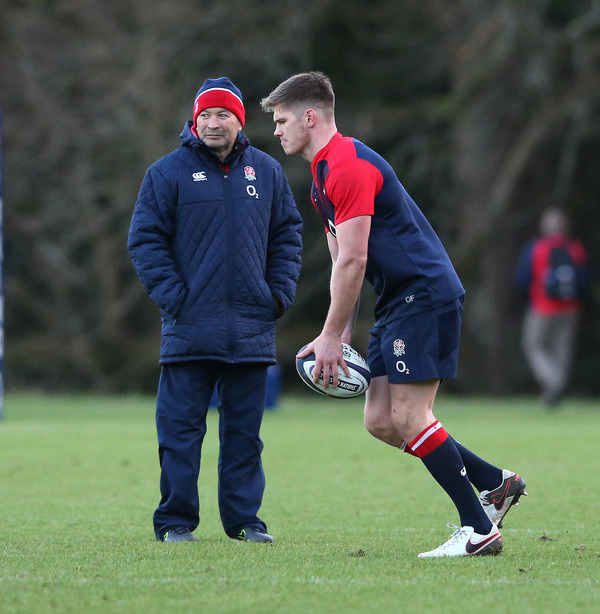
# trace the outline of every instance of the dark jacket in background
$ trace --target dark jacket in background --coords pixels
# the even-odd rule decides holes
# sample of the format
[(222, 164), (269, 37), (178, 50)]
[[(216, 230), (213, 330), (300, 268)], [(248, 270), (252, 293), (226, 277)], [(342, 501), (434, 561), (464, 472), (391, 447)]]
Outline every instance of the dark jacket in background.
[(162, 317), (162, 336), (160, 364), (212, 358), (231, 363), (253, 362), (274, 363), (276, 321), (293, 303), (301, 261), (301, 219), (286, 178), (279, 163), (251, 145), (247, 137), (241, 132), (232, 152), (223, 163), (200, 141), (192, 134), (189, 121), (181, 134), (181, 146), (150, 166), (144, 178), (135, 207), (129, 233), (128, 248), (136, 271), (150, 296), (160, 309)]

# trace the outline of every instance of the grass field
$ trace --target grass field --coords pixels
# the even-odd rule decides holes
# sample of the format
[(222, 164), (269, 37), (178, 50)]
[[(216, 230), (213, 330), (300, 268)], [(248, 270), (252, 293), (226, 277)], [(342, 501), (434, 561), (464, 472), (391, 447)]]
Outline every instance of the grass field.
[(441, 544), (451, 533), (445, 523), (458, 521), (454, 507), (417, 460), (375, 441), (363, 430), (361, 401), (333, 401), (314, 396), (284, 398), (279, 408), (266, 414), (263, 432), (267, 488), (261, 514), (277, 541), (273, 545), (238, 543), (226, 538), (220, 524), (216, 501), (217, 415), (211, 411), (200, 482), (202, 517), (197, 543), (165, 544), (154, 541), (150, 517), (158, 500), (158, 473), (152, 397), (8, 395), (4, 421), (0, 423), (0, 517), (2, 524), (0, 568), (0, 608), (3, 614), (20, 613), (239, 613), (284, 614), (432, 612), (437, 613), (498, 613), (597, 612), (600, 601), (600, 540), (598, 536), (600, 401), (571, 401), (552, 413), (528, 399), (503, 400), (439, 397), (436, 414), (456, 438), (499, 465), (522, 473), (530, 496), (509, 513), (503, 532), (505, 548), (500, 557), (420, 560), (416, 554)]

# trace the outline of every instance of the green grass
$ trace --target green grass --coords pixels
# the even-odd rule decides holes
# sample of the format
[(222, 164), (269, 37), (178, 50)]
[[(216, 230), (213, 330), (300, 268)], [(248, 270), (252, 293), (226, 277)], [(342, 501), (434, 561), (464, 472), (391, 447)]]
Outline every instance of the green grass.
[(200, 482), (202, 520), (197, 543), (167, 544), (155, 542), (150, 518), (158, 500), (158, 467), (154, 426), (154, 399), (141, 397), (41, 396), (22, 394), (7, 397), (5, 420), (0, 423), (0, 606), (3, 613), (232, 613), (290, 614), (419, 612), (468, 613), (597, 612), (600, 599), (600, 544), (597, 519), (599, 506), (597, 442), (600, 438), (600, 401), (571, 401), (552, 414), (528, 399), (505, 400), (438, 398), (437, 416), (455, 437), (496, 464), (522, 472), (530, 496), (509, 514), (503, 534), (506, 549), (499, 557), (422, 560), (416, 554), (441, 544), (451, 534), (445, 523), (458, 521), (454, 507), (418, 461), (376, 441), (363, 430), (361, 401), (328, 401), (315, 396), (285, 398), (278, 410), (266, 413), (263, 432), (267, 488), (261, 514), (277, 541), (272, 546), (229, 541), (221, 529), (216, 501), (217, 415), (211, 411)]

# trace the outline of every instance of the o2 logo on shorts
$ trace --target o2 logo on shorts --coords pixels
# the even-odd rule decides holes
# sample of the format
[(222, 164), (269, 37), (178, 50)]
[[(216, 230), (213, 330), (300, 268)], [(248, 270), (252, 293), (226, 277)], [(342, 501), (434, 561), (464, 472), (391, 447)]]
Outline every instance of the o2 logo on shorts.
[(397, 361), (396, 364), (396, 370), (400, 373), (408, 375), (410, 374), (410, 369), (409, 369), (404, 361)]

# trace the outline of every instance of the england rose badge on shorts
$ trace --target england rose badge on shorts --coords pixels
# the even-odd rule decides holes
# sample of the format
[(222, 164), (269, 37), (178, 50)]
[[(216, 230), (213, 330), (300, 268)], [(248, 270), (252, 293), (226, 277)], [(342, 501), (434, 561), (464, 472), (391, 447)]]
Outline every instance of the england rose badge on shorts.
[(404, 341), (400, 339), (396, 339), (393, 343), (393, 347), (394, 355), (396, 356), (400, 356), (405, 354), (405, 345)]

